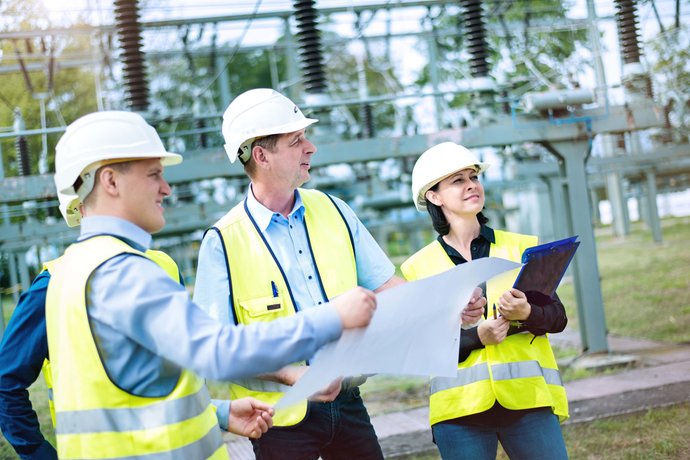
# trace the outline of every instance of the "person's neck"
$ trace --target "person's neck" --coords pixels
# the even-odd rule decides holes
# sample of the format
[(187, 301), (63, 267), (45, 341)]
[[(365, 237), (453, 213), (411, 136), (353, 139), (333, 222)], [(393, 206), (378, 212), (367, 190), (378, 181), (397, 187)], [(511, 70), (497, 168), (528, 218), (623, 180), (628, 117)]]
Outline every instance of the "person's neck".
[(285, 217), (287, 217), (294, 207), (295, 199), (295, 189), (291, 188), (281, 187), (277, 185), (264, 182), (252, 182), (252, 192), (257, 201), (269, 210), (279, 213)]
[(471, 242), (478, 237), (480, 232), (481, 226), (475, 216), (454, 216), (448, 219), (450, 226), (449, 233), (443, 236), (444, 241), (449, 245), (455, 249), (468, 261), (472, 260), (471, 253)]

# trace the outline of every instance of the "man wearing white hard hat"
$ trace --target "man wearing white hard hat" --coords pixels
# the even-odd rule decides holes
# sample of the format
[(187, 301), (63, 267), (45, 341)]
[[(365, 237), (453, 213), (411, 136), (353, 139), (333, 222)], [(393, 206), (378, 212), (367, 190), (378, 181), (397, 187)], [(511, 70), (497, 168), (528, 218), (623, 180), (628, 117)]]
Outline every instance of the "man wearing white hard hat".
[[(47, 383), (51, 420), (55, 425), (55, 415), (52, 398), (52, 384), (48, 348), (45, 313), (47, 287), (50, 279), (50, 267), (57, 261), (48, 261), (26, 291), (22, 293), (0, 342), (0, 405), (3, 409), (0, 413), (0, 430), (21, 459), (35, 459), (48, 460), (57, 459), (57, 451), (43, 436), (37, 415), (33, 408), (28, 390), (42, 372)], [(81, 219), (79, 196), (58, 191), (59, 210), (70, 227), (78, 226)], [(146, 256), (163, 268), (173, 280), (181, 282), (181, 277), (176, 262), (162, 251), (149, 249), (145, 252)], [(217, 401), (219, 418), (222, 425), (226, 427), (229, 401)], [(235, 405), (235, 417), (239, 418), (241, 406)], [(237, 427), (233, 425), (232, 430), (237, 431)]]
[[(504, 276), (494, 278), (485, 285), (487, 311), (483, 322), (462, 332), (457, 378), (433, 378), (430, 391), (430, 420), (434, 440), (443, 459), (462, 460), (495, 460), (498, 441), (511, 459), (568, 459), (559, 423), (568, 417), (567, 400), (556, 362), (546, 333), (562, 331), (568, 322), (560, 299), (532, 293), (528, 302), (526, 294), (512, 287), (517, 273), (510, 278)], [(537, 237), (492, 229), (482, 212), (485, 201), (484, 191), (479, 176), (490, 165), (480, 162), (471, 150), (451, 142), (444, 142), (425, 151), (415, 163), (412, 175), (412, 196), (418, 211), (428, 210), (438, 238), (405, 261), (400, 268), (406, 279), (415, 280), (434, 275), (471, 260), (492, 256), (520, 262), (523, 250), (537, 244)]]
[[(365, 326), (370, 320), (376, 300), (359, 291), (315, 315), (245, 328), (221, 325), (193, 304), (185, 289), (145, 255), (153, 234), (165, 225), (163, 201), (171, 189), (163, 177), (163, 166), (180, 163), (181, 156), (166, 151), (155, 130), (137, 114), (113, 111), (89, 114), (70, 125), (56, 147), (56, 183), (59, 192), (73, 195), (68, 211), (80, 217), (81, 229), (79, 240), (50, 266), (51, 277), (47, 290), (46, 317), (55, 409), (57, 449), (60, 458), (229, 458), (221, 437), (215, 408), (211, 404), (202, 379), (227, 380), (274, 370), (296, 359), (306, 359), (324, 344), (338, 337), (344, 328)], [(251, 398), (232, 402), (228, 427), (246, 436), (259, 436), (271, 426), (271, 407)]]
[[(404, 281), (394, 275), (394, 266), (350, 208), (341, 200), (316, 190), (300, 188), (310, 177), (311, 160), (317, 149), (308, 139), (306, 129), (318, 120), (305, 117), (300, 109), (288, 98), (271, 89), (254, 89), (239, 95), (228, 107), (223, 117), (223, 133), (226, 151), (231, 162), (239, 159), (251, 181), (246, 198), (206, 232), (200, 250), (194, 300), (223, 323), (247, 324), (297, 316), (320, 309), (327, 302), (358, 285), (377, 292)], [(261, 439), (252, 441), (256, 458), (265, 459), (381, 459), (383, 454), (354, 380), (338, 380), (306, 402), (275, 412), (274, 425)], [(297, 362), (279, 372), (253, 379), (233, 382), (231, 396), (252, 395), (270, 404), (280, 399), (286, 388), (296, 382), (306, 370), (305, 362)]]

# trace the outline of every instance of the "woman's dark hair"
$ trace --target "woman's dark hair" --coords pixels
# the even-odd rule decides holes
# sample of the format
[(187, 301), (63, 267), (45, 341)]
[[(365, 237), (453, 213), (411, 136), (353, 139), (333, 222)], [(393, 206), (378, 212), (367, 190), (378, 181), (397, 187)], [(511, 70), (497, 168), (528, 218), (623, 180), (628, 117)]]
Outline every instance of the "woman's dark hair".
[[(450, 225), (445, 217), (441, 208), (427, 200), (426, 203), (427, 210), (431, 218), (433, 226), (437, 233), (442, 236), (447, 235), (450, 229)], [(488, 223), (488, 219), (481, 211), (477, 215), (478, 222), (482, 225)], [(438, 187), (437, 183), (429, 190), (436, 191)]]

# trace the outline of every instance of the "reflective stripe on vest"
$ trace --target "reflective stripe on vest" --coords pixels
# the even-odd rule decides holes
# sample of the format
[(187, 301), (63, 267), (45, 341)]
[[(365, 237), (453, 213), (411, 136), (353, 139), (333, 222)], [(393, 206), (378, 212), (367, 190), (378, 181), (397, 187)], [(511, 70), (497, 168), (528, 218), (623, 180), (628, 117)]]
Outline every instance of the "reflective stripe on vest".
[(103, 408), (97, 409), (69, 411), (61, 411), (56, 414), (57, 418), (56, 434), (94, 433), (112, 431), (118, 432), (143, 430), (157, 427), (167, 424), (177, 423), (202, 414), (206, 408), (205, 404), (210, 399), (207, 390), (203, 387), (197, 392), (178, 399), (168, 401), (164, 400), (151, 405), (136, 408), (131, 407), (107, 409)]
[[(58, 457), (69, 459), (111, 459), (115, 458), (160, 459), (212, 458), (227, 459), (228, 454), (222, 440), (215, 413), (202, 380), (191, 372), (182, 370), (177, 384), (170, 394), (163, 397), (142, 397), (130, 394), (114, 385), (104, 369), (90, 329), (86, 307), (86, 285), (94, 270), (112, 257), (125, 253), (147, 257), (118, 239), (110, 236), (97, 236), (70, 246), (58, 262), (52, 266), (46, 302), (46, 318), (57, 423), (56, 432)], [(179, 274), (178, 268), (170, 266), (167, 274)]]
[[(246, 201), (236, 206), (213, 227), (222, 240), (226, 256), (232, 301), (232, 316), (237, 324), (250, 324), (255, 322), (270, 321), (295, 314), (297, 310), (291, 289), (282, 268), (261, 232), (247, 210)], [(325, 302), (357, 285), (356, 261), (351, 232), (342, 214), (329, 196), (316, 190), (298, 189), (305, 209), (304, 222), (310, 249)], [(231, 399), (251, 396), (272, 405), (282, 397), (286, 387), (277, 383), (256, 379), (244, 379), (231, 385)], [(306, 414), (307, 406), (306, 401), (289, 408), (277, 410), (273, 418), (274, 426), (291, 426), (300, 422)]]
[[(456, 378), (434, 378), (431, 383), (430, 400), (430, 421), (432, 425), (447, 420), (482, 412), (492, 407), (497, 400), (503, 406), (510, 409), (525, 409), (537, 407), (550, 407), (561, 420), (567, 419), (567, 400), (559, 372), (547, 336), (534, 337), (530, 334), (522, 333), (509, 336), (500, 344), (472, 351), (466, 360), (458, 365), (458, 372)], [(454, 265), (439, 242), (434, 241), (405, 261), (401, 266), (402, 273), (409, 280), (424, 278), (451, 269)], [(491, 244), (489, 255), (519, 262), (523, 250), (538, 243), (536, 237), (495, 230), (495, 243)], [(518, 271), (512, 271), (488, 281), (486, 294), (489, 307), (496, 302), (502, 293), (511, 288)], [(522, 379), (530, 379), (528, 385)]]
[(557, 370), (541, 367), (538, 361), (525, 361), (510, 363), (491, 365), (491, 375), (490, 375), (487, 367), (484, 363), (467, 368), (458, 369), (457, 377), (453, 378), (443, 378), (439, 377), (432, 379), (430, 394), (432, 394), (450, 389), (455, 387), (467, 385), (483, 380), (488, 380), (492, 375), (494, 380), (505, 380), (534, 377), (543, 377), (547, 384), (563, 386), (560, 374)]

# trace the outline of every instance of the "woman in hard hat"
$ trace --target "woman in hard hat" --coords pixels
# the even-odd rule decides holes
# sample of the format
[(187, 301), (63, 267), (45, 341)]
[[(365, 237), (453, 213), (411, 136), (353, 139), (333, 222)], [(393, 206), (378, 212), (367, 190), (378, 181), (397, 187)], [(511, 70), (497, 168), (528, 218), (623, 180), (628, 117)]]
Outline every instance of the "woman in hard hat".
[[(524, 293), (512, 288), (517, 273), (512, 271), (510, 277), (504, 276), (491, 279), (486, 286), (487, 312), (476, 326), (462, 331), (457, 378), (432, 378), (430, 396), (430, 420), (433, 436), (443, 459), (495, 459), (499, 440), (510, 459), (567, 459), (567, 454), (559, 423), (568, 417), (567, 398), (546, 332), (562, 332), (567, 322), (563, 306), (557, 297), (544, 299), (537, 304), (528, 302)], [(485, 201), (484, 190), (478, 176), (489, 166), (480, 162), (470, 150), (451, 142), (445, 142), (431, 148), (422, 154), (415, 164), (412, 175), (412, 191), (417, 209), (428, 211), (439, 237), (405, 261), (400, 269), (409, 281), (433, 275), (465, 262), (484, 257), (495, 256), (519, 262), (524, 249), (537, 244), (537, 237), (492, 229), (487, 224), (488, 219), (482, 213)]]

